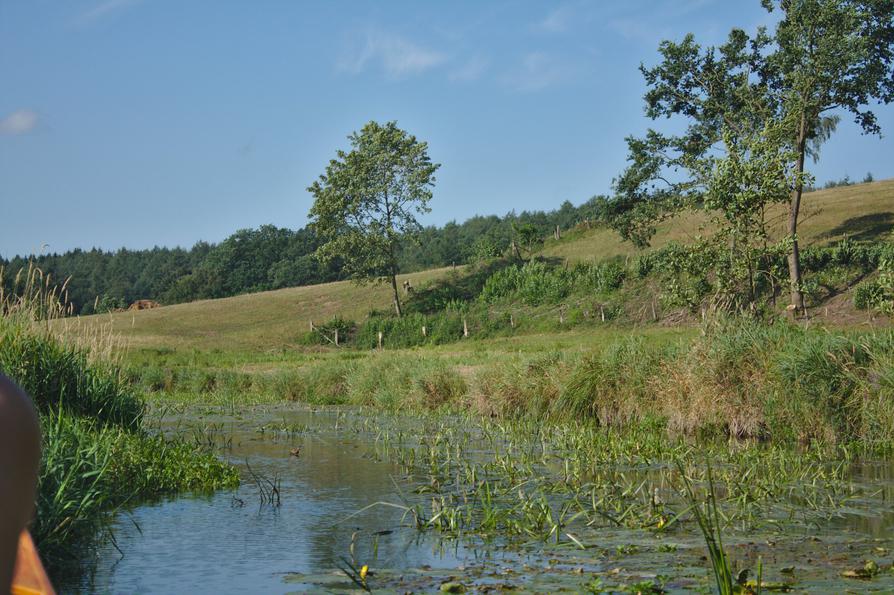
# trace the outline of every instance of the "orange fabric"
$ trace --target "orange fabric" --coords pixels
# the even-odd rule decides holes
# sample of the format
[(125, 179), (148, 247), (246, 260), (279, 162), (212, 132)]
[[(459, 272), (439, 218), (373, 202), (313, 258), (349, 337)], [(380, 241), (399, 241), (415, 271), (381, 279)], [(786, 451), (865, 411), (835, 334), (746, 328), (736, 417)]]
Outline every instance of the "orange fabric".
[(11, 592), (15, 595), (55, 595), (55, 592), (49, 580), (29, 532), (24, 530), (20, 536)]

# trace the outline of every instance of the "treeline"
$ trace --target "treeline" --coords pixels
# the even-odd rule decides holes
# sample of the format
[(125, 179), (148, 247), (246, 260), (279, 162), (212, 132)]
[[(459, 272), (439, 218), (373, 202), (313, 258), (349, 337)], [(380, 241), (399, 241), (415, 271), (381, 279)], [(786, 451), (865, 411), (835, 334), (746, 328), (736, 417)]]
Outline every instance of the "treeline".
[(850, 186), (858, 184), (865, 184), (874, 182), (874, 178), (871, 172), (868, 172), (860, 182), (851, 179), (849, 175), (846, 175), (842, 178), (838, 180), (828, 180), (822, 187), (816, 186), (804, 186), (804, 192), (812, 192), (821, 189), (829, 189)]
[[(337, 261), (322, 265), (314, 255), (320, 241), (309, 226), (296, 230), (265, 225), (255, 229), (241, 229), (218, 244), (198, 242), (191, 249), (159, 247), (141, 250), (122, 249), (113, 251), (75, 249), (68, 252), (0, 259), (0, 282), (6, 293), (15, 291), (16, 275), (32, 263), (58, 283), (68, 279), (68, 299), (76, 313), (87, 314), (125, 308), (136, 300), (146, 299), (168, 304), (232, 296), (244, 293), (329, 282), (341, 279), (341, 266)], [(606, 197), (596, 196), (577, 207), (567, 200), (557, 209), (550, 211), (527, 211), (499, 216), (476, 216), (462, 223), (450, 222), (443, 226), (430, 226), (422, 229), (418, 243), (407, 243), (400, 257), (402, 272), (466, 263), (505, 252), (522, 229), (546, 236), (557, 227), (567, 229), (585, 220), (594, 222), (603, 220), (609, 204)]]

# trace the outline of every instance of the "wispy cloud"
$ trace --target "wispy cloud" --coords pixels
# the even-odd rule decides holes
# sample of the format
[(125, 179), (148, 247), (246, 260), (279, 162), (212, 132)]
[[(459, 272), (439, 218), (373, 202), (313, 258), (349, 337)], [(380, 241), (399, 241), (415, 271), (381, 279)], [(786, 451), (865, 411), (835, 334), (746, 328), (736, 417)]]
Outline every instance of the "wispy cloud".
[(575, 73), (575, 68), (567, 61), (546, 52), (530, 52), (523, 57), (520, 64), (513, 70), (507, 73), (502, 79), (505, 84), (516, 90), (526, 92), (534, 92), (564, 81), (570, 78)]
[(455, 82), (471, 82), (480, 78), (489, 67), (489, 60), (480, 56), (475, 56), (470, 59), (450, 72), (448, 76), (449, 80)]
[(107, 16), (120, 10), (125, 9), (140, 3), (143, 0), (103, 0), (77, 15), (72, 21), (75, 26), (86, 26)]
[(37, 126), (38, 120), (38, 114), (32, 110), (28, 109), (18, 109), (0, 120), (0, 134), (7, 135), (17, 135), (26, 133), (32, 130)]
[(574, 14), (573, 8), (569, 5), (563, 5), (550, 12), (545, 18), (534, 25), (536, 31), (547, 33), (561, 33), (566, 31), (573, 20)]
[(375, 31), (369, 31), (358, 49), (347, 53), (338, 65), (341, 70), (353, 73), (359, 73), (371, 66), (378, 65), (390, 79), (399, 79), (419, 74), (441, 65), (448, 60), (444, 53), (422, 47), (402, 37)]

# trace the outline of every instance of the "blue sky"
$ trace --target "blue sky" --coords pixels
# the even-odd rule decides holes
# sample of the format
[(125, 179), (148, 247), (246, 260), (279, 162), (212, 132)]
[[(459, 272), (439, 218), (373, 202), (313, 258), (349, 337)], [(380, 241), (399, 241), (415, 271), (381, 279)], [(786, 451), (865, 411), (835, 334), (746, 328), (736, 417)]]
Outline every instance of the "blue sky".
[[(433, 160), (442, 163), (428, 224), (482, 214), (554, 208), (567, 199), (578, 204), (594, 194), (607, 193), (625, 161), (624, 137), (650, 125), (643, 115), (640, 62), (655, 63), (658, 41), (694, 32), (701, 42), (719, 43), (732, 25), (750, 29), (770, 19), (755, 0), (630, 0), (623, 2), (265, 2), (149, 0), (3, 0), (0, 13), (0, 255), (79, 247), (138, 248), (221, 240), (237, 229), (267, 223), (294, 228), (304, 225), (312, 199), (305, 190), (351, 133), (370, 120), (392, 120), (429, 143)], [(870, 170), (877, 179), (894, 176), (894, 140), (862, 136), (848, 119), (823, 150), (822, 160), (812, 168), (820, 182), (847, 174), (858, 179)], [(894, 135), (894, 108), (877, 109), (883, 129)]]

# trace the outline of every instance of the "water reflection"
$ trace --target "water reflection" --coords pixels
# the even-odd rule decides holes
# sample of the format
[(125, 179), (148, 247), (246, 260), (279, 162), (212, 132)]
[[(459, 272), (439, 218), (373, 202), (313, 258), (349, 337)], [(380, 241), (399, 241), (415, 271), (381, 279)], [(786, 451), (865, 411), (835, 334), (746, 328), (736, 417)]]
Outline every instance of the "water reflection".
[[(192, 426), (211, 424), (215, 443), (228, 446), (222, 452), (243, 469), (243, 484), (238, 490), (201, 497), (183, 497), (140, 506), (119, 518), (114, 533), (122, 554), (111, 544), (100, 550), (94, 576), (73, 587), (102, 593), (239, 592), (274, 593), (348, 589), (353, 586), (339, 570), (348, 558), (376, 569), (380, 583), (425, 590), (459, 574), (481, 585), (522, 584), (531, 590), (580, 589), (586, 580), (582, 573), (607, 572), (615, 582), (625, 580), (624, 568), (632, 581), (667, 573), (669, 592), (707, 586), (708, 572), (704, 558), (704, 541), (694, 528), (664, 536), (636, 529), (604, 528), (587, 533), (588, 550), (546, 548), (540, 541), (510, 552), (494, 544), (476, 549), (469, 542), (441, 541), (436, 532), (424, 533), (401, 526), (403, 511), (381, 505), (351, 516), (373, 502), (400, 503), (405, 496), (392, 478), (400, 476), (398, 467), (376, 456), (376, 434), (358, 429), (364, 412), (274, 408), (229, 416), (216, 412), (162, 420), (167, 432), (209, 437)], [(851, 496), (832, 519), (811, 514), (807, 509), (782, 512), (779, 525), (734, 531), (724, 538), (735, 560), (754, 568), (759, 557), (776, 580), (796, 579), (802, 587), (828, 592), (856, 585), (841, 582), (840, 571), (872, 558), (889, 567), (894, 513), (894, 465), (890, 462), (860, 462), (851, 468), (852, 484), (841, 489)], [(259, 476), (281, 480), (281, 507), (263, 505), (245, 463)], [(617, 470), (638, 476), (664, 491), (673, 490), (665, 475), (666, 464)], [(494, 445), (479, 437), (468, 442), (462, 457), (478, 457)], [(411, 442), (418, 438), (413, 418), (392, 420)], [(873, 587), (894, 590), (894, 572), (875, 579)], [(546, 472), (562, 475), (561, 458), (548, 464)], [(299, 457), (289, 455), (297, 447)]]
[[(257, 487), (243, 471), (243, 484), (238, 490), (201, 497), (182, 497), (144, 505), (119, 518), (113, 533), (123, 556), (110, 544), (100, 551), (95, 575), (79, 587), (97, 592), (156, 593), (180, 592), (187, 587), (190, 592), (284, 592), (291, 589), (283, 583), (283, 574), (333, 571), (351, 556), (351, 543), (354, 536), (354, 555), (360, 563), (392, 568), (431, 566), (455, 567), (466, 554), (458, 544), (440, 544), (436, 538), (421, 539), (416, 531), (400, 530), (401, 510), (378, 506), (345, 521), (346, 517), (375, 501), (400, 502), (400, 496), (391, 477), (398, 470), (391, 464), (373, 459), (370, 438), (337, 427), (336, 415), (297, 411), (258, 414), (249, 421), (226, 421), (219, 436), (233, 444), (226, 456), (245, 470), (245, 460), (258, 476), (281, 479), (281, 507), (261, 505)], [(315, 427), (312, 433), (274, 440), (257, 432), (257, 427), (264, 424), (293, 426), (307, 424)], [(300, 445), (300, 457), (290, 456), (290, 448)], [(216, 422), (216, 417), (201, 421)], [(171, 428), (175, 420), (165, 422)]]

